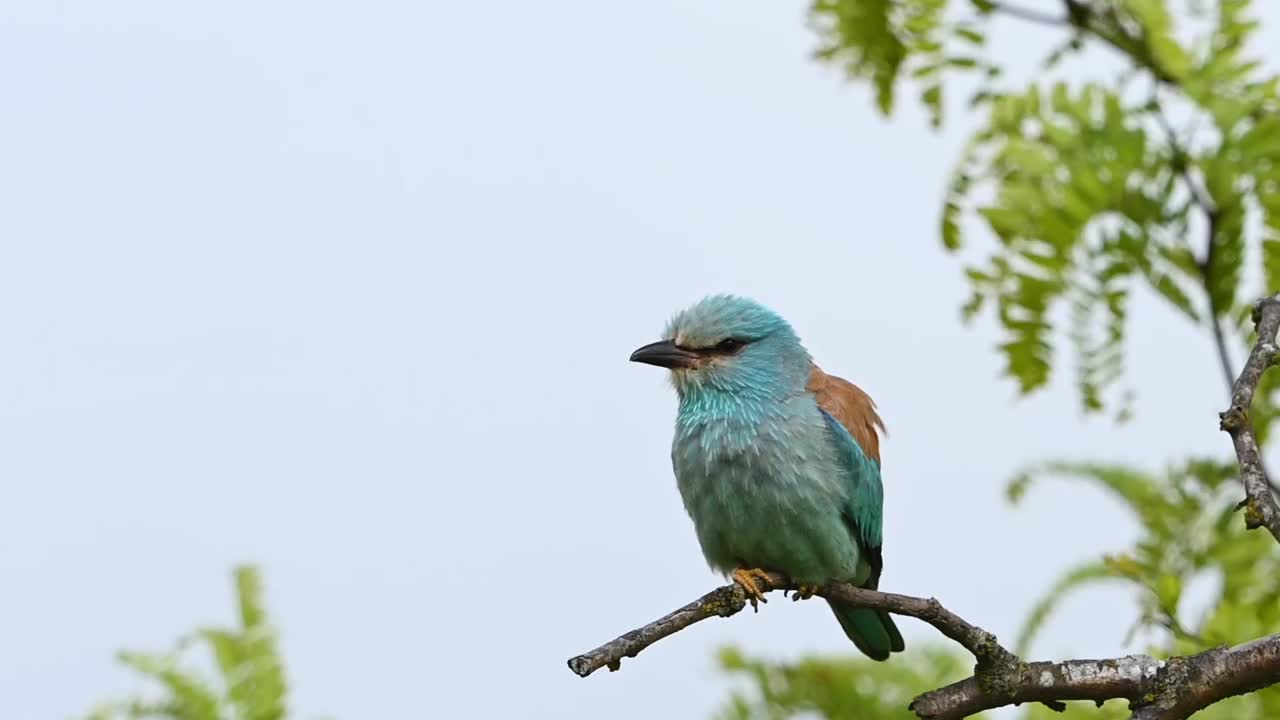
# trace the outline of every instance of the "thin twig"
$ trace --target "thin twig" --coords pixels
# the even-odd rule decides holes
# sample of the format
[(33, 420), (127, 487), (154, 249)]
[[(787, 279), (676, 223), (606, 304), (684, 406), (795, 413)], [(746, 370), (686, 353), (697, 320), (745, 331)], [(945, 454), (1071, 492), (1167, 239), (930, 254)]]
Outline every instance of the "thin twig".
[[(924, 599), (860, 588), (844, 583), (829, 583), (818, 590), (817, 595), (852, 606), (874, 608), (919, 619), (932, 625), (944, 635), (968, 649), (981, 662), (992, 664), (1016, 662), (1016, 656), (998, 644), (994, 635), (965, 621), (945, 608), (935, 599)], [(683, 607), (655, 621), (621, 636), (589, 652), (570, 659), (568, 665), (579, 676), (585, 677), (601, 667), (617, 669), (623, 657), (634, 657), (641, 651), (659, 640), (702, 620), (715, 616), (726, 617), (736, 614), (746, 606), (746, 596), (738, 584), (730, 584), (716, 589)], [(769, 573), (769, 590), (795, 589), (787, 577), (777, 573)]]
[(1223, 310), (1215, 295), (1212, 279), (1219, 245), (1219, 233), (1221, 228), (1222, 212), (1206, 191), (1199, 188), (1193, 183), (1189, 169), (1189, 157), (1184, 153), (1184, 174), (1193, 195), (1206, 216), (1206, 248), (1204, 257), (1199, 263), (1202, 283), (1208, 303), (1209, 313), (1208, 322), (1210, 326), (1222, 374), (1229, 392), (1233, 393), (1235, 374), (1223, 330), (1221, 317)]
[(1003, 2), (992, 3), (993, 10), (1016, 18), (1051, 27), (1059, 27), (1069, 25), (1071, 20), (1067, 17), (1057, 16)]
[(1241, 470), (1241, 476), (1246, 492), (1246, 524), (1248, 528), (1266, 527), (1276, 539), (1280, 542), (1280, 510), (1267, 482), (1250, 416), (1255, 392), (1264, 372), (1273, 364), (1280, 353), (1276, 346), (1277, 332), (1280, 328), (1280, 294), (1260, 299), (1254, 306), (1253, 316), (1256, 327), (1257, 340), (1243, 368), (1233, 384), (1230, 408), (1220, 414), (1220, 428), (1231, 435)]
[(746, 597), (741, 587), (734, 583), (715, 589), (696, 600), (643, 627), (627, 633), (589, 652), (570, 659), (568, 665), (572, 671), (581, 677), (585, 677), (602, 667), (608, 667), (612, 671), (619, 670), (622, 657), (634, 657), (641, 651), (659, 640), (702, 620), (712, 617), (728, 617), (742, 610), (746, 604)]

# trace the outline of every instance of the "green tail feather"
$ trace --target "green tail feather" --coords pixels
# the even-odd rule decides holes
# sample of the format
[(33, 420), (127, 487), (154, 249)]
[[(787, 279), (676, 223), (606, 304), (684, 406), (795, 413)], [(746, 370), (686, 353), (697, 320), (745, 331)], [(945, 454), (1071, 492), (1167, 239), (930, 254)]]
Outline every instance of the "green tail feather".
[(887, 660), (891, 652), (900, 652), (904, 650), (904, 641), (891, 616), (887, 612), (865, 608), (855, 608), (829, 603), (845, 633), (861, 652), (874, 660), (880, 661)]

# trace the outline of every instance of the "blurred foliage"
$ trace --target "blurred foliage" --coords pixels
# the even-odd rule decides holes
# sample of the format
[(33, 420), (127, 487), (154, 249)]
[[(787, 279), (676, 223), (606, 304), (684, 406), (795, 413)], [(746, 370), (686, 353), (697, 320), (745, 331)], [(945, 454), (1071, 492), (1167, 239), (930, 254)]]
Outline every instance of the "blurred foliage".
[[(747, 679), (751, 692), (736, 691), (716, 715), (716, 720), (781, 720), (785, 718), (822, 718), (830, 720), (917, 720), (917, 716), (907, 708), (912, 699), (923, 691), (942, 687), (972, 674), (972, 657), (950, 647), (910, 648), (886, 664), (860, 657), (834, 658), (808, 658), (794, 663), (774, 662), (744, 657), (735, 648), (721, 651), (720, 664), (725, 671)], [(1020, 712), (1021, 717), (1030, 720), (1121, 720), (1129, 716), (1127, 702), (1112, 701), (1099, 708), (1093, 703), (1068, 703), (1064, 713), (1039, 704), (1026, 705)], [(991, 720), (996, 712), (984, 712), (970, 717)]]
[[(1149, 292), (1175, 314), (1209, 332), (1205, 352), (1218, 354), (1224, 375), (1252, 342), (1249, 302), (1280, 287), (1280, 81), (1248, 53), (1257, 23), (1250, 18), (1251, 0), (1097, 0), (1011, 5), (985, 0), (814, 0), (810, 13), (821, 61), (840, 66), (853, 81), (870, 81), (880, 112), (891, 114), (898, 89), (913, 85), (934, 126), (944, 121), (944, 80), (961, 79), (981, 119), (948, 181), (940, 216), (940, 240), (948, 253), (966, 252), (968, 223), (986, 227), (994, 250), (965, 269), (972, 294), (961, 310), (967, 320), (989, 311), (1000, 324), (1005, 371), (1025, 394), (1046, 387), (1059, 360), (1055, 349), (1065, 341), (1072, 351), (1077, 391), (1086, 412), (1110, 411), (1121, 421), (1131, 412), (1132, 394), (1123, 387), (1128, 305), (1135, 290)], [(1007, 495), (1015, 503), (1044, 478), (1072, 479), (1103, 490), (1132, 514), (1139, 530), (1132, 546), (1067, 569), (1033, 606), (1014, 647), (1023, 657), (1067, 596), (1103, 584), (1130, 589), (1139, 617), (1122, 643), (1158, 657), (1183, 655), (1280, 631), (1280, 549), (1267, 533), (1246, 531), (1237, 504), (1242, 496), (1235, 460), (1197, 458), (1173, 464), (1161, 472), (1078, 460), (1042, 463), (1013, 478)], [(736, 649), (722, 652), (721, 667), (747, 682), (720, 711), (724, 719), (787, 718), (910, 718), (909, 699), (972, 673), (972, 658), (940, 639), (937, 647), (914, 647), (886, 664), (858, 658), (809, 658), (787, 663), (743, 657)], [(1020, 85), (1010, 84), (985, 43), (997, 17), (1056, 28), (1061, 37)], [(1195, 715), (1210, 720), (1259, 720), (1280, 717), (1280, 690), (1273, 688), (1215, 704)], [(1119, 61), (1113, 79), (1070, 83), (1060, 72), (1089, 45), (1107, 47)], [(1127, 702), (1069, 703), (1065, 714), (1040, 705), (1024, 706), (1017, 715), (1035, 720), (1128, 717)], [(1276, 417), (1280, 372), (1264, 375), (1251, 417), (1265, 445)]]
[(940, 687), (972, 675), (972, 660), (947, 648), (925, 648), (897, 656), (892, 663), (875, 662), (862, 657), (805, 659), (795, 663), (776, 663), (747, 658), (735, 649), (724, 649), (720, 655), (720, 665), (728, 672), (746, 677), (755, 694), (735, 693), (718, 716), (719, 720), (760, 720), (816, 714), (824, 718), (874, 718), (878, 720), (916, 720), (915, 714), (906, 708), (911, 700), (924, 689)]
[[(719, 660), (724, 670), (747, 679), (752, 692), (735, 692), (716, 715), (716, 720), (778, 720), (795, 717), (841, 720), (917, 720), (917, 716), (907, 708), (912, 699), (924, 690), (942, 687), (972, 675), (972, 658), (949, 647), (912, 648), (889, 663), (876, 662), (859, 656), (844, 658), (809, 658), (793, 663), (770, 662), (745, 657), (735, 649), (722, 649)], [(1127, 703), (1113, 700), (1100, 709), (1094, 703), (1071, 703), (1063, 713), (1042, 705), (1027, 705), (1021, 715), (1028, 720), (1121, 720), (1128, 717)], [(990, 720), (996, 713), (986, 712), (970, 717)]]
[[(1148, 473), (1121, 466), (1066, 462), (1049, 462), (1017, 476), (1008, 487), (1010, 500), (1019, 501), (1032, 484), (1048, 477), (1078, 480), (1103, 489), (1132, 514), (1140, 531), (1132, 547), (1065, 572), (1041, 599), (1023, 626), (1014, 651), (1024, 654), (1055, 609), (1072, 593), (1106, 582), (1132, 589), (1140, 614), (1124, 643), (1139, 635), (1150, 639), (1142, 651), (1157, 657), (1191, 654), (1280, 631), (1280, 547), (1267, 532), (1246, 531), (1237, 506), (1241, 495), (1235, 463), (1198, 458), (1169, 468), (1161, 473)], [(1280, 688), (1275, 687), (1210, 706), (1196, 717), (1247, 720), (1280, 717)]]
[(822, 60), (841, 65), (852, 79), (869, 79), (874, 86), (878, 108), (885, 114), (892, 112), (898, 78), (904, 71), (920, 83), (920, 99), (926, 107), (935, 126), (941, 125), (943, 117), (943, 77), (948, 70), (970, 71), (981, 68), (994, 75), (999, 71), (980, 60), (974, 51), (984, 44), (984, 36), (980, 27), (971, 22), (949, 22), (944, 18), (948, 0), (918, 0), (911, 2), (888, 0), (816, 0), (810, 12), (811, 24), (821, 41), (816, 55)]
[[(1137, 287), (1149, 288), (1189, 321), (1215, 332), (1222, 325), (1224, 347), (1240, 351), (1247, 332), (1247, 302), (1280, 284), (1280, 79), (1247, 53), (1257, 23), (1249, 18), (1250, 0), (1169, 3), (1162, 0), (1103, 0), (1051, 3), (1052, 9), (1031, 11), (1044, 24), (1060, 26), (1063, 42), (1048, 50), (1026, 86), (1011, 86), (986, 50), (986, 39), (1003, 6), (986, 0), (816, 0), (809, 15), (819, 37), (818, 58), (843, 67), (851, 78), (872, 80), (881, 111), (892, 112), (895, 87), (915, 82), (936, 124), (941, 121), (944, 74), (973, 73), (970, 106), (983, 116), (948, 184), (941, 213), (940, 238), (949, 252), (964, 250), (966, 218), (983, 222), (997, 241), (989, 257), (966, 268), (972, 293), (962, 312), (969, 319), (988, 308), (1003, 327), (1005, 371), (1026, 394), (1049, 383), (1056, 345), (1065, 339), (1073, 351), (1077, 385), (1084, 409), (1095, 413), (1113, 405), (1120, 419), (1128, 415), (1131, 395), (1121, 389), (1128, 298)], [(1123, 65), (1109, 82), (1071, 83), (1056, 78), (1060, 65), (1080, 53), (1091, 41), (1118, 50)], [(1268, 425), (1275, 416), (1272, 388), (1262, 395)], [(1257, 277), (1243, 271), (1247, 257), (1259, 258)]]
[[(161, 691), (159, 697), (135, 697), (102, 705), (89, 714), (89, 720), (139, 720), (144, 719), (195, 720), (282, 720), (287, 717), (287, 685), (274, 631), (268, 621), (262, 597), (262, 583), (258, 571), (251, 567), (239, 567), (234, 573), (240, 625), (235, 628), (203, 628), (180, 640), (176, 648), (169, 653), (121, 652), (118, 657), (121, 663), (153, 682)], [(194, 645), (204, 646), (218, 672), (212, 678), (183, 662)]]

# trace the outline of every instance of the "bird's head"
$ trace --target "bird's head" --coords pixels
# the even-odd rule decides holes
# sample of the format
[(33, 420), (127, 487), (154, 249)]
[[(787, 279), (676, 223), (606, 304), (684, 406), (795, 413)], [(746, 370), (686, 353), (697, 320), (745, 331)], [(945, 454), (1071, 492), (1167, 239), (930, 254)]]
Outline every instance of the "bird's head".
[(671, 369), (671, 381), (681, 396), (706, 391), (714, 392), (787, 394), (803, 387), (811, 369), (810, 357), (790, 325), (776, 313), (750, 299), (729, 295), (713, 295), (705, 298), (675, 315), (668, 323), (661, 340), (639, 348), (632, 353), (630, 360)]

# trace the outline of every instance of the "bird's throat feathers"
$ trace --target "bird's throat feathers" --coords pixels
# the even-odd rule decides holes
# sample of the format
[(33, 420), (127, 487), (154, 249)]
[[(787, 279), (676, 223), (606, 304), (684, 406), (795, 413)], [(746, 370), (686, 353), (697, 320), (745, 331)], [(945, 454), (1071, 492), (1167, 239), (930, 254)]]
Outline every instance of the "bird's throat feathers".
[(718, 430), (712, 435), (732, 435), (751, 434), (769, 420), (786, 415), (793, 400), (806, 392), (806, 382), (812, 370), (812, 361), (793, 336), (763, 339), (749, 347), (747, 351), (723, 363), (691, 370), (674, 370), (670, 377), (679, 397), (677, 432), (682, 435), (703, 434), (710, 426)]
[(703, 446), (713, 438), (736, 438), (729, 444), (739, 444), (770, 420), (794, 412), (794, 400), (804, 395), (813, 365), (810, 356), (789, 324), (774, 312), (751, 300), (729, 295), (718, 295), (705, 298), (672, 318), (662, 337), (679, 347), (716, 349), (729, 339), (737, 346), (725, 352), (702, 352), (701, 360), (671, 370), (670, 377), (680, 399), (677, 434), (686, 438), (698, 436)]

